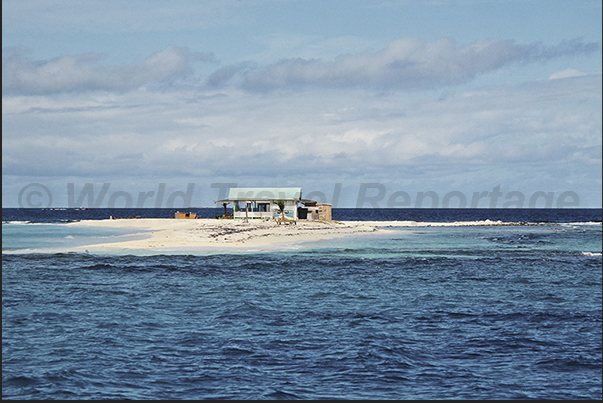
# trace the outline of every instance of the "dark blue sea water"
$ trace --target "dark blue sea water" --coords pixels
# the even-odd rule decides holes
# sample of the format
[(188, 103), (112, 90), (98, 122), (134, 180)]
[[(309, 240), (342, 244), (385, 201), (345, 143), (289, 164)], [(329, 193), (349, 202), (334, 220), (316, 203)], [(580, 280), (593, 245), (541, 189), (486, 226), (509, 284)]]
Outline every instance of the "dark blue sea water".
[[(405, 221), (440, 222), (486, 220), (510, 222), (565, 222), (569, 220), (585, 222), (589, 221), (602, 222), (602, 209), (591, 208), (571, 209), (544, 209), (479, 208), (475, 209), (469, 208), (460, 209), (440, 208), (367, 208), (363, 209), (351, 208), (334, 208), (333, 213), (333, 220), (346, 220), (385, 221), (396, 220)], [(128, 208), (92, 208), (88, 209), (72, 208), (53, 208), (45, 209), (23, 208), (2, 208), (2, 221), (62, 222), (95, 219), (107, 219), (111, 216), (122, 218), (138, 217), (143, 218), (171, 218), (178, 209), (166, 208), (146, 208), (142, 209)], [(190, 208), (183, 211), (196, 213), (199, 218), (212, 218), (224, 214), (223, 208)]]
[[(377, 236), (335, 240), (305, 248), (276, 252), (190, 255), (118, 256), (66, 253), (3, 253), (2, 277), (3, 399), (602, 399), (602, 311), (601, 209), (559, 210), (467, 209), (373, 210), (335, 209), (334, 219), (401, 220), (440, 222), (484, 220), (520, 222), (532, 225), (419, 227), (399, 228)], [(71, 236), (55, 224), (73, 220), (119, 216), (171, 216), (174, 211), (27, 210), (3, 209), (3, 252), (19, 249), (15, 234), (30, 234), (29, 243), (43, 242), (49, 235), (45, 228), (59, 228), (58, 238)], [(222, 213), (218, 210), (206, 209), (205, 218)]]

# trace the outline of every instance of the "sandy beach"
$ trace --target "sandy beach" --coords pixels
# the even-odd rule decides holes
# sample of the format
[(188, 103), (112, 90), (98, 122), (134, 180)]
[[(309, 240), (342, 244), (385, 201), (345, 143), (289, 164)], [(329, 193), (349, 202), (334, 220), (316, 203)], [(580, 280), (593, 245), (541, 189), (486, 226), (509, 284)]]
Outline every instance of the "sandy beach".
[(251, 220), (247, 222), (238, 220), (196, 219), (187, 220), (169, 219), (162, 218), (156, 219), (134, 219), (85, 220), (68, 224), (77, 227), (87, 227), (128, 229), (138, 236), (133, 240), (131, 235), (125, 240), (115, 242), (94, 244), (77, 247), (79, 251), (100, 252), (137, 250), (158, 251), (187, 251), (252, 249), (284, 249), (301, 243), (377, 233), (383, 233), (395, 227), (458, 226), (495, 225), (517, 225), (521, 223), (505, 223), (498, 221), (482, 221), (439, 223), (431, 223), (408, 221), (299, 221), (295, 223), (279, 224), (275, 221)]
[(182, 250), (249, 249), (273, 249), (284, 248), (304, 242), (370, 233), (378, 230), (375, 226), (362, 222), (303, 222), (280, 224), (274, 221), (252, 220), (248, 222), (237, 220), (195, 219), (188, 220), (166, 219), (116, 219), (111, 220), (88, 220), (67, 224), (72, 226), (85, 227), (130, 229), (139, 234), (139, 239), (97, 244), (77, 247), (90, 252), (98, 252), (114, 250), (130, 250), (153, 249), (159, 251)]

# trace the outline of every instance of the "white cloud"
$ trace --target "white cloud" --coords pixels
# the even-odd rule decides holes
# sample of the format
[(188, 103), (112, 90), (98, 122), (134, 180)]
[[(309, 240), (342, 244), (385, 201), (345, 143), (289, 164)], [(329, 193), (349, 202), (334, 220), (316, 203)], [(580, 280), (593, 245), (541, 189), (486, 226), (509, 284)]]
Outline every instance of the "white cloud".
[(596, 43), (586, 43), (579, 39), (562, 42), (555, 46), (545, 46), (539, 43), (520, 45), (511, 40), (481, 40), (468, 45), (460, 46), (448, 38), (432, 42), (414, 38), (404, 38), (393, 41), (385, 48), (379, 51), (353, 54), (341, 54), (332, 61), (326, 62), (316, 59), (290, 58), (263, 68), (231, 69), (228, 77), (224, 76), (225, 81), (239, 73), (242, 77), (241, 86), (247, 90), (260, 92), (281, 89), (313, 87), (330, 88), (343, 88), (394, 89), (411, 90), (436, 88), (469, 82), (477, 76), (514, 63), (524, 63), (539, 62), (574, 54), (589, 54), (599, 49)]
[[(368, 51), (352, 54), (341, 54), (328, 63), (317, 59), (291, 58), (263, 67), (252, 61), (223, 66), (206, 77), (205, 84), (211, 88), (222, 88), (230, 83), (252, 92), (266, 92), (283, 89), (310, 88), (360, 88), (374, 90), (412, 90), (435, 89), (469, 82), (476, 77), (512, 64), (538, 62), (576, 53), (587, 54), (598, 49), (598, 45), (577, 40), (563, 42), (549, 47), (536, 43), (521, 46), (510, 40), (478, 41), (468, 45), (458, 46), (453, 40), (443, 39), (433, 42), (413, 38), (404, 38), (393, 41), (384, 49), (374, 52)], [(152, 54), (142, 62), (117, 65), (104, 64), (102, 55), (92, 53), (59, 57), (49, 60), (31, 60), (21, 51), (10, 48), (3, 50), (2, 86), (3, 94), (47, 94), (65, 92), (100, 91), (128, 91), (151, 85), (170, 85), (192, 75), (195, 61), (216, 62), (213, 54), (192, 52), (186, 47), (171, 46)], [(551, 75), (552, 79), (578, 73), (572, 70)]]
[(556, 72), (550, 75), (549, 78), (551, 80), (567, 78), (583, 76), (587, 74), (578, 70), (570, 68), (569, 68), (562, 71)]
[(159, 84), (183, 77), (190, 72), (191, 64), (197, 60), (211, 61), (214, 57), (210, 54), (203, 55), (192, 53), (186, 48), (171, 46), (151, 55), (141, 63), (135, 64), (126, 64), (115, 66), (102, 64), (103, 56), (96, 54), (89, 54), (59, 57), (48, 61), (31, 61), (21, 53), (10, 49), (3, 51), (2, 76), (2, 87), (3, 93), (12, 94), (45, 94), (65, 92), (75, 92), (100, 90), (107, 91), (123, 91), (135, 89), (147, 85)]
[(475, 169), (474, 181), (481, 182), (484, 174), (495, 175), (491, 181), (516, 178), (520, 172), (531, 172), (535, 178), (548, 172), (569, 176), (573, 165), (599, 173), (601, 157), (592, 150), (601, 144), (600, 75), (578, 77), (571, 85), (563, 80), (533, 83), (528, 87), (492, 88), (487, 91), (457, 94), (444, 100), (432, 99), (415, 100), (396, 93), (376, 96), (361, 90), (315, 90), (293, 95), (275, 94), (258, 96), (234, 89), (199, 97), (195, 90), (156, 92), (145, 90), (113, 95), (99, 94), (93, 103), (90, 96), (60, 96), (14, 97), (5, 99), (3, 109), (3, 174), (10, 175), (84, 177), (114, 178), (135, 176), (141, 178), (226, 178), (232, 181), (284, 178), (301, 181), (311, 178), (334, 181), (349, 180), (359, 181), (406, 180), (425, 187), (445, 177), (462, 176)]
[[(380, 51), (341, 55), (332, 61), (292, 59), (263, 68), (249, 62), (223, 67), (209, 77), (209, 85), (166, 85), (156, 92), (157, 85), (187, 77), (195, 57), (211, 62), (211, 55), (196, 56), (186, 48), (169, 47), (139, 63), (109, 66), (97, 55), (68, 56), (48, 61), (32, 61), (20, 54), (10, 54), (3, 62), (3, 177), (18, 185), (20, 179), (41, 183), (54, 178), (76, 178), (83, 183), (93, 181), (121, 183), (137, 191), (135, 183), (164, 182), (237, 182), (242, 185), (291, 185), (332, 187), (333, 183), (377, 182), (404, 185), (406, 191), (490, 189), (499, 184), (515, 189), (601, 190), (601, 74), (584, 75), (572, 69), (556, 73), (546, 80), (454, 93), (442, 98), (435, 91), (417, 96), (401, 89), (435, 88), (463, 82), (511, 63), (541, 60), (570, 51), (567, 45), (546, 48), (537, 44), (519, 46), (511, 41), (482, 41), (461, 47), (448, 40), (429, 42), (416, 39), (396, 40)], [(590, 44), (575, 43), (577, 51), (590, 52)], [(271, 91), (303, 86), (304, 91)], [(392, 88), (398, 91), (373, 91)]]

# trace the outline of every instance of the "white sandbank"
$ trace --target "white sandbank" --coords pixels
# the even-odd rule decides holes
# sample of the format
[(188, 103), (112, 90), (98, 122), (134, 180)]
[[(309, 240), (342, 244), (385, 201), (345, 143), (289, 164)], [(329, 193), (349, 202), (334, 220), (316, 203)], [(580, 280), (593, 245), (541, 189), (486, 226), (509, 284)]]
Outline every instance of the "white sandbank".
[(498, 225), (517, 225), (521, 223), (506, 223), (488, 220), (480, 221), (441, 223), (434, 223), (407, 221), (299, 221), (295, 223), (279, 224), (274, 221), (252, 220), (248, 222), (239, 220), (197, 219), (158, 219), (142, 218), (136, 219), (87, 220), (66, 224), (77, 227), (84, 226), (88, 227), (130, 229), (139, 234), (139, 238), (107, 243), (99, 243), (72, 248), (73, 251), (86, 251), (91, 253), (141, 251), (157, 253), (179, 251), (186, 252), (220, 250), (264, 250), (287, 249), (302, 243), (352, 236), (364, 235), (377, 232), (383, 232), (396, 227), (459, 226)]

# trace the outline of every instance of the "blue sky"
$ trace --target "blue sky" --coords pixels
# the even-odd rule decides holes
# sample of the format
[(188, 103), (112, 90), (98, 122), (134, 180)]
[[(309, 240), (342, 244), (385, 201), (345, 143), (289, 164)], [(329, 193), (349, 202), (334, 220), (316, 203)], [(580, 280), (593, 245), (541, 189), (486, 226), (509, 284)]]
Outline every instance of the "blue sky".
[[(115, 206), (128, 203), (125, 192), (135, 200), (140, 193), (156, 192), (164, 182), (167, 194), (186, 191), (193, 182), (192, 206), (211, 206), (222, 183), (236, 183), (241, 187), (299, 186), (337, 207), (418, 205), (419, 194), (437, 194), (440, 208), (447, 194), (450, 207), (475, 204), (479, 207), (522, 207), (517, 194), (525, 195), (524, 208), (535, 194), (547, 195), (555, 207), (563, 193), (578, 207), (601, 207), (602, 130), (601, 103), (601, 1), (589, 0), (470, 0), (296, 1), (292, 0), (220, 1), (2, 1), (3, 89), (2, 151), (3, 207), (23, 205), (24, 189), (30, 184), (40, 184), (52, 194), (52, 207), (68, 206), (68, 185), (72, 183), (76, 198), (88, 182), (99, 196), (103, 184), (110, 183), (103, 208), (113, 194)], [(498, 202), (475, 196), (501, 191)], [(30, 205), (47, 205), (39, 193), (29, 199)], [(152, 196), (143, 207), (154, 207)]]

